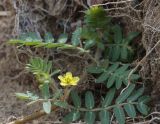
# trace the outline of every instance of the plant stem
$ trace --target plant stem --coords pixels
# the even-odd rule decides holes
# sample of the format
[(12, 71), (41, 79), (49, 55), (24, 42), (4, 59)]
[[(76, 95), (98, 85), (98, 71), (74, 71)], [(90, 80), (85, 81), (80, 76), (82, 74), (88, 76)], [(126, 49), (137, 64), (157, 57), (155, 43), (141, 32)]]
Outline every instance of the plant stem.
[[(34, 113), (30, 115), (24, 117), (15, 121), (8, 123), (9, 124), (24, 124), (28, 122), (30, 122), (45, 115), (47, 114), (42, 110), (39, 111)], [(67, 99), (68, 99), (69, 94), (68, 93), (69, 91), (71, 90), (67, 91), (67, 93), (68, 94), (63, 94), (65, 95), (61, 97), (62, 102), (63, 101)], [(59, 108), (58, 106), (53, 106), (52, 105), (51, 112), (54, 111), (54, 112), (60, 109)], [(42, 100), (41, 98), (40, 102)]]
[[(27, 116), (15, 121), (8, 123), (9, 124), (24, 124), (28, 122), (32, 122), (31, 121), (41, 117), (47, 114), (42, 110), (41, 110), (39, 111)], [(59, 108), (55, 106), (53, 106), (52, 109), (52, 111), (57, 111)]]
[(82, 108), (78, 108), (78, 109), (71, 105), (69, 105), (67, 109), (69, 108), (78, 110), (83, 112), (90, 111), (94, 112), (104, 110), (109, 110), (113, 108), (118, 106), (119, 107), (127, 104), (131, 104), (134, 105), (139, 104), (137, 102), (133, 102), (131, 103), (126, 103), (116, 104), (106, 107), (98, 108), (90, 109)]

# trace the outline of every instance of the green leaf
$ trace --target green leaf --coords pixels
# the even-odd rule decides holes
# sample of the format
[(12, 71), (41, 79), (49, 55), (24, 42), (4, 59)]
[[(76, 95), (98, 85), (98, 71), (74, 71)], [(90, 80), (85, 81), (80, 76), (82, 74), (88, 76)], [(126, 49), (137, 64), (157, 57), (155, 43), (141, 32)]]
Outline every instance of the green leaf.
[(101, 49), (102, 50), (106, 49), (105, 48), (105, 45), (101, 42), (97, 42), (97, 47)]
[(27, 94), (23, 93), (15, 93), (16, 97), (22, 100), (29, 100), (30, 98)]
[(113, 110), (114, 113), (117, 120), (119, 124), (125, 124), (125, 114), (122, 108), (120, 107), (115, 107)]
[(89, 111), (85, 113), (85, 118), (84, 119), (86, 123), (87, 124), (94, 124), (95, 120), (96, 117), (94, 112)]
[(79, 119), (80, 117), (80, 112), (78, 111), (74, 111), (74, 110), (68, 114), (63, 118), (63, 122), (68, 123), (70, 123)]
[(109, 73), (107, 72), (102, 73), (96, 80), (96, 83), (101, 83), (105, 81), (105, 79), (106, 81), (109, 76)]
[(139, 102), (148, 103), (151, 99), (151, 97), (149, 96), (143, 96), (138, 99)]
[(77, 91), (73, 91), (73, 89), (70, 94), (73, 102), (74, 106), (77, 108), (81, 107), (81, 100), (79, 96), (78, 95)]
[(35, 32), (27, 32), (29, 33), (25, 33), (23, 37), (22, 35), (23, 38), (20, 37), (20, 39), (25, 41), (26, 42), (42, 42), (42, 40), (39, 34)]
[(116, 78), (113, 74), (112, 76), (109, 77), (107, 84), (107, 88), (108, 88), (112, 87)]
[(83, 28), (79, 27), (73, 32), (72, 36), (72, 40), (71, 38), (72, 45), (77, 46), (80, 44), (80, 40), (82, 31), (82, 29)]
[(56, 101), (55, 100), (54, 105), (58, 106), (62, 108), (67, 108), (68, 104), (66, 101)]
[(45, 102), (43, 102), (43, 107), (44, 111), (48, 114), (50, 114), (51, 110), (51, 102), (49, 101)]
[(101, 61), (100, 64), (103, 69), (107, 69), (109, 65), (109, 60), (107, 59), (105, 59)]
[(130, 80), (138, 80), (140, 77), (140, 75), (136, 74), (132, 74), (130, 78)]
[(116, 70), (116, 75), (120, 75), (124, 73), (127, 69), (129, 66), (130, 65), (126, 64), (122, 66)]
[(58, 89), (60, 90), (57, 90), (54, 94), (52, 99), (55, 100), (61, 97), (62, 95), (62, 89)]
[(61, 70), (59, 69), (54, 70), (51, 74), (51, 76), (53, 76), (61, 72)]
[(38, 100), (39, 96), (38, 96), (34, 94), (29, 91), (27, 91), (27, 94), (30, 98), (30, 100)]
[(111, 105), (113, 99), (115, 94), (115, 90), (116, 92), (115, 88), (111, 88), (106, 95), (106, 96), (103, 102), (102, 103), (102, 107), (106, 107), (110, 105)]
[(47, 83), (43, 83), (45, 84), (40, 85), (40, 87), (42, 94), (45, 99), (48, 99), (50, 96), (49, 88), (49, 84)]
[(118, 96), (117, 100), (116, 98), (116, 103), (121, 103), (125, 101), (130, 95), (134, 89), (135, 88), (135, 84), (130, 84), (128, 88), (123, 92), (122, 91), (122, 95), (121, 93), (120, 96)]
[(134, 107), (134, 105), (130, 104), (126, 104), (125, 103), (124, 108), (128, 115), (129, 116), (132, 118), (135, 118), (136, 116), (136, 111)]
[(136, 105), (139, 112), (143, 114), (143, 115), (147, 115), (149, 111), (149, 109), (147, 105), (146, 105), (142, 102), (140, 102), (140, 103)]
[(51, 61), (47, 61), (40, 58), (32, 58), (29, 60), (29, 64), (26, 65), (26, 69), (36, 75), (40, 75), (38, 74), (43, 75), (44, 73), (49, 74), (50, 73), (52, 66), (52, 62)]
[[(130, 70), (128, 70), (122, 74), (124, 78), (125, 77), (126, 77), (125, 80), (127, 81), (123, 81), (127, 83), (125, 84), (128, 84), (128, 76), (132, 70), (131, 68)], [(130, 79), (132, 82), (137, 80), (141, 77), (140, 76), (139, 74), (132, 74), (130, 77)]]
[(119, 25), (115, 25), (113, 28), (114, 36), (114, 42), (117, 43), (121, 43), (122, 41), (122, 30), (120, 26)]
[(139, 32), (131, 32), (131, 34), (130, 32), (125, 40), (125, 42), (129, 43), (128, 44), (136, 37), (141, 33)]
[(85, 44), (84, 48), (87, 49), (91, 48), (92, 47), (96, 44), (96, 41), (94, 40), (88, 40), (84, 42), (86, 43)]
[(143, 114), (143, 115), (147, 115), (149, 111), (149, 109), (147, 105), (144, 104), (147, 103), (150, 101), (150, 97), (148, 96), (143, 96), (138, 99), (138, 104), (136, 106), (139, 112)]
[(100, 111), (99, 115), (101, 123), (102, 124), (110, 124), (110, 113), (108, 111), (103, 110), (101, 111)]
[(99, 29), (103, 28), (102, 29), (106, 28), (106, 26), (110, 24), (110, 18), (106, 16), (106, 14), (105, 10), (101, 7), (97, 6), (94, 6), (90, 8), (85, 11), (85, 16), (84, 21), (86, 25), (95, 29), (97, 28)]
[(93, 95), (91, 91), (87, 91), (85, 95), (85, 105), (88, 109), (92, 109), (93, 108), (95, 103), (94, 104), (94, 99)]
[(115, 83), (116, 89), (120, 89), (123, 82), (121, 78), (116, 77), (116, 85)]
[(132, 93), (131, 95), (127, 100), (127, 101), (132, 102), (136, 100), (142, 95), (144, 91), (144, 87), (141, 88)]
[(121, 50), (121, 59), (123, 60), (127, 60), (128, 58), (128, 51), (126, 47), (122, 47)]
[(114, 64), (110, 66), (107, 70), (107, 71), (111, 72), (110, 73), (115, 71), (119, 66), (119, 63), (114, 63)]
[(116, 61), (119, 60), (120, 54), (120, 49), (121, 49), (118, 45), (112, 48), (114, 52), (112, 54), (112, 61)]
[(68, 35), (66, 34), (61, 34), (58, 39), (58, 43), (66, 43), (68, 39)]
[(46, 32), (48, 33), (45, 33), (44, 39), (46, 43), (53, 43), (54, 42), (54, 38), (52, 34), (50, 32)]
[(21, 40), (21, 41), (25, 42), (26, 38), (27, 40), (28, 34), (27, 33), (23, 33), (19, 35), (17, 40)]
[(102, 67), (95, 66), (91, 66), (87, 68), (87, 72), (91, 73), (96, 74), (102, 73), (104, 71)]

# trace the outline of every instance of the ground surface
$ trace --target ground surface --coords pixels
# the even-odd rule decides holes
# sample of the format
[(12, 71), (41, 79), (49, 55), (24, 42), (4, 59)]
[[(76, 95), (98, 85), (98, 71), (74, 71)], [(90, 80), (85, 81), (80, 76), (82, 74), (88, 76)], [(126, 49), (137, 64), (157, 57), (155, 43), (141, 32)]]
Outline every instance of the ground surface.
[[(28, 77), (23, 76), (22, 69), (23, 71), (24, 65), (16, 58), (16, 51), (15, 47), (12, 47), (6, 43), (8, 39), (12, 38), (16, 35), (17, 31), (20, 27), (17, 27), (18, 21), (22, 21), (27, 20), (25, 17), (21, 20), (17, 20), (16, 16), (18, 16), (13, 3), (11, 1), (13, 0), (0, 0), (0, 124), (6, 124), (6, 123), (24, 115), (31, 113), (35, 110), (39, 108), (39, 106), (26, 107), (26, 102), (23, 102), (17, 99), (14, 95), (15, 92), (23, 92), (28, 90), (32, 90), (32, 89), (36, 91), (35, 87), (30, 80), (26, 80)], [(150, 50), (155, 44), (159, 39), (160, 34), (159, 33), (159, 23), (160, 17), (159, 13), (160, 4), (155, 0), (149, 1), (151, 0), (143, 0), (141, 5), (144, 7), (143, 14), (144, 17), (140, 17), (140, 19), (137, 17), (139, 20), (130, 19), (126, 16), (125, 20), (129, 30), (131, 29), (133, 30), (140, 29), (142, 32), (142, 43), (140, 43), (146, 51), (150, 51)], [(159, 104), (159, 96), (160, 90), (159, 86), (160, 82), (159, 76), (160, 76), (159, 70), (160, 66), (160, 58), (159, 60), (160, 55), (159, 52), (160, 50), (158, 46), (153, 52), (151, 56), (150, 55), (142, 65), (142, 74), (144, 81), (149, 82), (148, 87), (151, 88), (152, 95), (156, 103)], [(48, 15), (49, 21), (44, 20), (44, 21), (38, 20), (40, 25), (37, 29), (44, 27), (48, 29), (52, 28), (52, 32), (53, 30), (57, 26), (49, 24), (55, 19), (54, 17), (57, 13), (53, 10), (54, 6), (46, 2), (49, 7), (48, 12), (52, 15)], [(49, 124), (56, 123), (52, 120), (59, 120), (53, 115), (49, 116), (51, 117), (46, 117), (33, 122), (33, 124)], [(27, 17), (35, 17), (43, 19), (43, 16), (46, 18), (46, 16), (48, 13), (44, 15), (39, 17), (40, 14), (36, 16), (32, 15), (27, 15)], [(38, 7), (43, 7), (41, 0), (36, 0)], [(27, 27), (28, 25), (26, 26), (26, 30), (34, 28), (30, 25), (32, 27)], [(131, 21), (135, 21), (134, 25), (130, 24)], [(22, 0), (18, 1), (23, 1), (25, 5), (27, 3)], [(60, 2), (56, 4), (65, 4)], [(142, 26), (134, 26), (138, 24)], [(1, 11), (6, 12), (1, 14)], [(130, 20), (127, 23), (126, 19)], [(22, 56), (21, 60), (25, 59)], [(142, 58), (141, 54), (139, 58)], [(44, 0), (49, 1), (51, 0)], [(63, 0), (58, 0), (61, 1)], [(62, 11), (57, 11), (60, 12)]]

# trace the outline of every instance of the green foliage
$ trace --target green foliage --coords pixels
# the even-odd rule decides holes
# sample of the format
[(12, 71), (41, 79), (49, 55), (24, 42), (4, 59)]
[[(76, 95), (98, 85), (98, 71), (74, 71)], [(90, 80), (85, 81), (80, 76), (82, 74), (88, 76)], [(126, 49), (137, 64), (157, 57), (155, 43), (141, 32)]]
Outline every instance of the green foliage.
[(109, 111), (102, 110), (99, 112), (99, 116), (101, 123), (102, 124), (110, 124), (110, 115)]
[(81, 38), (82, 29), (83, 28), (79, 27), (73, 32), (72, 36), (72, 40), (71, 38), (72, 45), (77, 46), (79, 45), (81, 41), (80, 36)]
[(63, 120), (66, 124), (67, 123), (73, 122), (79, 119), (80, 117), (80, 112), (78, 111), (72, 110), (74, 111), (72, 111), (67, 115), (63, 118)]
[(118, 106), (114, 108), (113, 111), (117, 120), (118, 120), (119, 124), (125, 124), (125, 114), (123, 109), (120, 105), (120, 107)]
[(85, 25), (82, 29), (82, 31), (81, 35), (82, 39), (85, 39), (84, 43), (85, 41), (85, 45), (88, 41), (92, 40), (96, 43), (101, 41), (101, 39), (98, 34), (97, 36), (97, 32), (98, 33), (96, 29), (90, 28), (86, 26)]
[[(58, 73), (59, 71), (60, 70), (56, 70), (52, 72), (51, 69), (52, 71), (52, 63), (51, 61), (47, 61), (40, 58), (32, 58), (31, 60), (30, 58), (29, 64), (26, 65), (26, 69), (34, 74), (39, 83), (39, 88), (41, 92), (42, 96), (42, 97), (45, 101), (43, 103), (43, 108), (44, 110), (48, 115), (51, 111), (51, 107), (52, 105), (50, 100), (49, 100), (51, 96), (50, 91), (50, 85), (52, 81), (51, 76)], [(31, 99), (33, 102), (34, 98), (31, 93), (31, 95), (29, 94), (21, 94), (17, 93), (16, 95), (19, 97)], [(62, 94), (62, 91), (61, 90), (57, 90), (53, 95), (53, 100), (57, 100)], [(60, 101), (55, 101), (55, 103), (53, 103), (57, 106), (61, 106), (59, 107), (65, 106), (64, 103), (58, 102)], [(35, 99), (38, 100), (38, 98)], [(28, 96), (29, 95), (31, 96)]]
[(50, 98), (49, 85), (48, 83), (44, 83), (39, 86), (39, 87), (41, 91), (43, 98), (47, 100)]
[(29, 64), (26, 65), (26, 69), (33, 73), (33, 74), (38, 75), (49, 74), (51, 71), (52, 66), (52, 62), (50, 61), (46, 61), (40, 58), (32, 58), (31, 60), (30, 58)]
[[(77, 97), (71, 97), (72, 100), (74, 104), (74, 107), (72, 107), (73, 111), (65, 116), (63, 120), (65, 122), (70, 123), (79, 119), (80, 119), (80, 114), (83, 115), (81, 114), (85, 113), (84, 119), (87, 124), (94, 124), (95, 122), (96, 117), (96, 113), (99, 112), (99, 120), (100, 120), (102, 124), (109, 124), (111, 119), (111, 116), (109, 116), (115, 114), (116, 119), (119, 123), (120, 124), (125, 124), (125, 120), (127, 116), (127, 115), (132, 118), (135, 118), (137, 113), (139, 112), (144, 115), (148, 114), (149, 110), (147, 104), (149, 101), (148, 97), (144, 96), (142, 96), (143, 92), (142, 91), (143, 88), (141, 88), (137, 90), (135, 88), (135, 84), (130, 84), (128, 88), (127, 88), (114, 100), (116, 93), (115, 94), (116, 89), (114, 88), (110, 89), (107, 93), (104, 100), (103, 98), (100, 102), (100, 103), (99, 107), (95, 106), (95, 100), (92, 92), (91, 91), (87, 91), (85, 94), (85, 108), (80, 107), (79, 105), (81, 105), (81, 100), (76, 101), (78, 96), (78, 100), (80, 98), (77, 93), (76, 91), (72, 91), (72, 95), (75, 93)], [(136, 91), (138, 95), (132, 94)], [(72, 114), (76, 112), (79, 115), (75, 114)], [(75, 101), (80, 103), (76, 103), (75, 105)], [(71, 118), (66, 120), (66, 118)]]
[(50, 114), (51, 110), (51, 102), (49, 101), (45, 101), (47, 102), (43, 102), (43, 107), (44, 111), (48, 114)]
[(23, 41), (24, 40), (29, 43), (30, 42), (34, 42), (32, 41), (37, 42), (42, 42), (42, 39), (39, 34), (38, 34), (34, 32), (31, 32), (27, 33), (22, 33), (19, 37), (18, 39)]
[(58, 106), (62, 108), (67, 108), (68, 104), (66, 101), (62, 101), (58, 100), (59, 101), (55, 101), (54, 104), (54, 105)]
[[(84, 53), (85, 52), (89, 52), (80, 47), (76, 47), (75, 43), (74, 45), (66, 44), (66, 43), (68, 39), (68, 35), (66, 34), (61, 34), (56, 42), (55, 41), (55, 40), (52, 34), (48, 32), (44, 35), (44, 39), (39, 38), (39, 34), (38, 36), (37, 34), (32, 32), (28, 32), (28, 33), (21, 34), (19, 38), (17, 39), (12, 39), (8, 42), (11, 44), (15, 44), (23, 46), (27, 46), (40, 47), (48, 48), (61, 49), (74, 49), (79, 51), (80, 52)], [(73, 36), (75, 41), (76, 37), (74, 35)], [(45, 42), (42, 42), (43, 41)]]
[[(91, 66), (87, 68), (87, 70), (88, 72), (93, 74), (97, 74), (99, 75), (96, 80), (96, 83), (103, 83), (108, 87), (106, 88), (111, 88), (115, 83), (115, 87), (118, 89), (120, 89), (122, 85), (123, 84), (127, 85), (128, 83), (128, 76), (132, 69), (129, 69), (129, 65), (127, 64), (121, 65), (117, 63), (113, 63), (115, 64), (111, 64), (108, 68), (104, 68), (99, 66)], [(140, 78), (141, 77), (137, 74), (132, 74), (129, 81), (134, 82)]]
[(78, 107), (77, 108), (81, 107), (81, 98), (79, 97), (77, 92), (73, 91), (72, 90), (70, 94), (73, 101), (74, 106)]
[[(45, 32), (44, 41), (47, 43), (53, 43), (54, 42), (54, 38), (52, 34), (53, 33), (48, 32), (46, 34)], [(25, 40), (25, 39), (24, 38), (24, 40)]]
[(40, 58), (32, 58), (34, 59), (30, 59), (29, 64), (26, 65), (26, 69), (34, 74), (39, 82), (40, 83), (50, 83), (51, 79), (51, 75), (50, 74), (52, 67), (52, 62), (44, 60)]
[(104, 28), (104, 26), (108, 26), (106, 25), (110, 22), (110, 18), (106, 16), (106, 14), (105, 10), (101, 7), (97, 6), (94, 6), (92, 7), (85, 12), (85, 18), (84, 16), (85, 20), (84, 20), (87, 25), (93, 28)]
[(109, 107), (107, 106), (111, 105), (112, 102), (114, 98), (115, 94), (115, 88), (111, 88), (106, 95), (104, 100), (102, 102), (102, 107)]
[(29, 91), (25, 92), (27, 93), (15, 93), (16, 97), (23, 100), (33, 100), (33, 101), (38, 99), (40, 97), (36, 95), (35, 95)]
[[(139, 113), (143, 115), (147, 115), (149, 111), (147, 104), (151, 98), (148, 96), (143, 96), (144, 87), (136, 89), (136, 81), (140, 79), (140, 75), (134, 72), (130, 75), (132, 70), (129, 63), (132, 61), (134, 53), (134, 48), (130, 45), (132, 45), (132, 40), (140, 34), (137, 32), (132, 32), (125, 36), (124, 37), (123, 30), (119, 25), (115, 25), (111, 22), (111, 18), (107, 17), (105, 11), (102, 7), (94, 6), (85, 11), (84, 22), (82, 26), (76, 28), (71, 37), (65, 33), (59, 35), (58, 39), (55, 39), (52, 34), (53, 33), (48, 32), (44, 34), (44, 39), (41, 38), (40, 34), (33, 32), (24, 33), (20, 35), (18, 39), (13, 39), (8, 42), (12, 44), (17, 44), (22, 46), (43, 47), (48, 49), (51, 48), (58, 50), (60, 49), (77, 50), (87, 56), (87, 63), (91, 64), (87, 68), (87, 72), (91, 74), (95, 77), (95, 83), (101, 83), (105, 85), (107, 90), (106, 94), (98, 92), (101, 95), (99, 100), (96, 93), (94, 94), (88, 89), (83, 96), (82, 92), (80, 96), (75, 90), (69, 90), (73, 88), (60, 87), (57, 82), (57, 76), (54, 81), (54, 77), (62, 70), (57, 69), (53, 69), (51, 61), (40, 59), (42, 58), (33, 58), (29, 60), (29, 64), (27, 64), (26, 69), (33, 74), (34, 74), (38, 82), (41, 95), (39, 96), (35, 95), (27, 90), (27, 93), (16, 93), (17, 97), (24, 100), (29, 100), (33, 102), (42, 101), (43, 109), (47, 114), (50, 114), (52, 110), (52, 106), (61, 108), (62, 109), (66, 109), (70, 111), (63, 119), (64, 123), (70, 123), (82, 119), (88, 124), (94, 124), (97, 119), (103, 124), (109, 124), (113, 114), (119, 124), (125, 124), (126, 117), (135, 118)], [(71, 102), (66, 101), (69, 95)], [(121, 91), (122, 87), (126, 86), (125, 90)], [(88, 58), (93, 61), (88, 61)]]
[(86, 108), (91, 109), (93, 108), (95, 103), (94, 102), (94, 98), (92, 92), (88, 91), (87, 91), (85, 95), (85, 104)]
[(61, 43), (66, 43), (68, 38), (68, 35), (66, 34), (61, 34), (58, 39), (58, 42)]
[(122, 30), (120, 26), (119, 25), (115, 25), (112, 30), (113, 30), (114, 36), (114, 42), (108, 45), (109, 49), (108, 50), (108, 55), (110, 60), (113, 61), (126, 61), (124, 62), (132, 60), (134, 51), (133, 52), (133, 48), (130, 45), (130, 44), (133, 39), (134, 38), (138, 36), (140, 34), (137, 32), (133, 32), (129, 33), (129, 35), (125, 38), (123, 38)]
[(86, 123), (87, 124), (94, 124), (96, 116), (96, 114), (95, 113), (91, 111), (87, 111), (85, 114), (85, 116), (84, 120)]

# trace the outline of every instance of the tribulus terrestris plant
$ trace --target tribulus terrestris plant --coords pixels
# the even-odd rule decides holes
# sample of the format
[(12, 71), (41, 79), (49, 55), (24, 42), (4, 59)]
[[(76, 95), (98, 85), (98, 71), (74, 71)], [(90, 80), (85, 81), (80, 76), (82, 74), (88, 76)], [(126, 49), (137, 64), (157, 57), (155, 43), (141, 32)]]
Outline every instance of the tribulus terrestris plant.
[[(90, 83), (95, 86), (100, 83), (105, 89), (102, 94), (100, 90), (95, 92), (89, 88), (83, 92), (79, 92), (75, 90), (77, 86), (80, 82), (80, 75), (78, 76), (71, 73), (73, 72), (67, 72), (61, 75), (59, 73), (64, 72), (55, 67), (53, 68), (52, 62), (38, 57), (33, 56), (30, 60), (28, 64), (26, 65), (26, 69), (33, 74), (36, 78), (39, 84), (39, 88), (41, 95), (35, 94), (29, 91), (26, 93), (16, 93), (16, 97), (30, 101), (28, 105), (36, 104), (37, 102), (41, 102), (44, 111), (49, 115), (54, 109), (52, 108), (65, 109), (69, 111), (62, 120), (66, 123), (70, 123), (74, 121), (83, 120), (88, 124), (93, 124), (97, 121), (99, 121), (103, 124), (110, 124), (115, 115), (114, 121), (115, 120), (120, 124), (125, 124), (126, 117), (135, 118), (140, 114), (147, 115), (149, 111), (147, 104), (151, 98), (149, 96), (143, 95), (144, 91), (144, 86), (140, 86), (136, 82), (140, 80), (140, 75), (136, 72), (132, 72), (132, 67), (131, 63), (134, 58), (133, 56), (135, 51), (131, 44), (134, 38), (138, 36), (140, 32), (132, 32), (127, 35), (129, 36), (124, 36), (122, 29), (119, 25), (112, 23), (112, 19), (106, 16), (106, 12), (102, 7), (94, 6), (87, 10), (86, 10), (84, 18), (84, 25), (76, 28), (71, 37), (66, 34), (61, 34), (57, 40), (53, 37), (52, 33), (48, 32), (45, 34), (43, 40), (39, 34), (32, 32), (25, 33), (19, 36), (19, 38), (10, 40), (9, 43), (16, 44), (20, 46), (41, 47), (49, 49), (62, 50), (74, 50), (78, 51), (77, 54), (83, 54), (88, 56), (91, 60), (88, 66), (85, 68), (88, 75), (92, 75), (95, 79), (95, 81)], [(101, 96), (97, 101), (96, 95)]]

